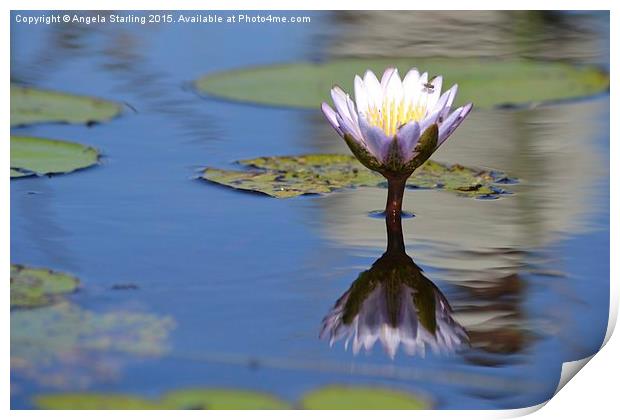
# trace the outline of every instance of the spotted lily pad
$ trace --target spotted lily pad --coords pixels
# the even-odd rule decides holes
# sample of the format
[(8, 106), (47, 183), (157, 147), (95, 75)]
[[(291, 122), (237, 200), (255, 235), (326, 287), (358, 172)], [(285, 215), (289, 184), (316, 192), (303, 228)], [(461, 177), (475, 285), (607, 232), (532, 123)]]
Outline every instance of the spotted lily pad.
[(432, 408), (429, 402), (422, 398), (415, 395), (401, 391), (370, 387), (360, 387), (329, 386), (307, 393), (302, 399), (301, 404), (302, 408), (306, 409), (323, 410), (388, 410), (392, 409), (407, 410), (428, 409)]
[[(200, 177), (206, 180), (237, 189), (257, 192), (278, 198), (288, 198), (308, 194), (324, 194), (345, 188), (360, 187), (377, 187), (385, 185), (385, 178), (363, 167), (352, 155), (319, 154), (313, 155), (266, 157), (238, 161), (246, 170), (240, 171), (206, 168)], [(424, 188), (441, 189), (472, 197), (497, 197), (506, 191), (494, 185), (495, 182), (506, 178), (505, 174), (494, 171), (482, 171), (457, 165), (446, 165), (428, 160), (424, 165), (416, 170), (408, 182), (409, 188)]]
[(233, 409), (237, 410), (282, 409), (290, 408), (288, 404), (271, 395), (250, 391), (226, 389), (193, 389), (175, 391), (165, 395), (162, 399), (156, 400), (141, 398), (129, 395), (117, 394), (104, 394), (82, 393), (58, 394), (42, 395), (35, 398), (35, 404), (41, 409), (85, 409), (89, 410), (104, 409), (165, 409), (220, 410)]
[(33, 137), (10, 136), (11, 150), (11, 178), (17, 178), (27, 176), (66, 173), (92, 166), (98, 163), (99, 153), (95, 148), (71, 142)]
[(47, 305), (56, 301), (61, 296), (72, 292), (76, 290), (79, 284), (79, 280), (68, 274), (40, 268), (33, 268), (12, 264), (10, 278), (10, 290), (11, 308), (30, 308)]
[(353, 93), (353, 75), (362, 74), (367, 68), (381, 74), (386, 67), (396, 66), (402, 75), (412, 67), (416, 67), (432, 75), (441, 74), (444, 78), (444, 86), (459, 85), (458, 102), (473, 102), (478, 109), (498, 106), (560, 100), (587, 96), (607, 90), (609, 86), (609, 75), (594, 67), (576, 67), (566, 63), (554, 62), (540, 62), (524, 60), (493, 60), (449, 58), (388, 58), (367, 59), (352, 58), (334, 60), (321, 63), (311, 63), (305, 62), (256, 67), (209, 74), (197, 80), (195, 84), (199, 92), (232, 100), (268, 105), (316, 108), (324, 101), (329, 101), (329, 93), (334, 83)]
[(11, 84), (11, 126), (16, 126), (37, 123), (54, 122), (77, 123), (89, 123), (106, 121), (120, 114), (122, 108), (120, 104), (100, 99), (94, 98), (19, 86)]

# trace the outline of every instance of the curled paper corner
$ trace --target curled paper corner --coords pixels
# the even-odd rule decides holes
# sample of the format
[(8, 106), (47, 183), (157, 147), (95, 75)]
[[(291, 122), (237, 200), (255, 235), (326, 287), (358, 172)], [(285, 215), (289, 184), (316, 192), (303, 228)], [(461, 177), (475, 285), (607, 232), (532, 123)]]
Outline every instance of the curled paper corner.
[(610, 281), (610, 302), (608, 323), (605, 337), (601, 346), (601, 348), (605, 346), (608, 342), (612, 335), (615, 329), (618, 316), (618, 309), (619, 299), (617, 298), (618, 294), (618, 286), (616, 281)]
[[(454, 412), (458, 414), (459, 419), (483, 420), (488, 419), (509, 419), (522, 417), (534, 413), (546, 405), (548, 401), (546, 401), (532, 406), (520, 408), (508, 409), (486, 410), (458, 410)], [(441, 419), (445, 417), (437, 417)]]
[(592, 355), (585, 358), (578, 360), (563, 363), (560, 377), (558, 385), (554, 393), (554, 397), (584, 366), (595, 356)]
[[(618, 300), (613, 298), (613, 296), (617, 296), (614, 292), (615, 286), (613, 280), (610, 284), (610, 304), (609, 315), (606, 333), (603, 341), (598, 351), (591, 355), (581, 359), (572, 361), (563, 362), (559, 381), (553, 396), (554, 396), (592, 359), (608, 342), (614, 332), (618, 315)], [(534, 407), (537, 407), (535, 411), (545, 405), (551, 399)]]
[(579, 360), (564, 362), (562, 366), (559, 382), (553, 394), (550, 398), (543, 402), (533, 406), (516, 409), (502, 411), (498, 418), (512, 418), (519, 417), (534, 413), (542, 408), (572, 379), (595, 355), (592, 355)]
[(546, 401), (532, 406), (515, 409), (497, 411), (498, 416), (494, 418), (513, 418), (522, 417), (533, 413), (537, 411), (546, 405), (548, 401)]

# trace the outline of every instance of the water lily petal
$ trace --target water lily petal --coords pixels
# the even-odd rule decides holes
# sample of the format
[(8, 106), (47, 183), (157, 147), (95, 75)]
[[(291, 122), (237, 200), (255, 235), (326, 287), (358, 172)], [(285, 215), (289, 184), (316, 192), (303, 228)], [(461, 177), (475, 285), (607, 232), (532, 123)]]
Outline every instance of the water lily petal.
[(427, 112), (429, 113), (433, 112), (436, 105), (440, 97), (443, 80), (443, 76), (437, 76), (430, 82), (433, 86), (428, 96)]
[(421, 74), (418, 80), (418, 85), (420, 88), (424, 87), (422, 86), (428, 82), (428, 72), (425, 72)]
[(412, 69), (408, 71), (404, 78), (402, 82), (403, 90), (403, 98), (406, 104), (415, 105), (415, 101), (416, 101), (419, 94), (419, 90), (418, 88), (419, 84), (419, 80), (420, 74), (416, 68), (412, 68)]
[(443, 121), (439, 127), (438, 142), (439, 143), (446, 138), (452, 127), (456, 122), (463, 111), (463, 107), (460, 107), (455, 110)]
[(415, 84), (412, 83), (410, 88), (411, 102), (411, 106), (416, 107), (421, 106), (427, 108), (428, 100), (428, 95), (424, 86), (425, 82), (427, 84), (428, 74), (429, 73), (425, 72), (420, 76)]
[(331, 90), (331, 96), (334, 103), (336, 109), (343, 119), (347, 119), (352, 120), (347, 102), (347, 94), (338, 86), (334, 86)]
[[(344, 132), (343, 138), (353, 153), (361, 163), (373, 170), (381, 166), (381, 161), (386, 153), (381, 145), (381, 140), (377, 140), (376, 133), (366, 134), (368, 138), (360, 134), (359, 136), (351, 131), (347, 131), (347, 127), (341, 128)], [(337, 114), (338, 121), (341, 127), (343, 127), (343, 121), (339, 115)]]
[(421, 133), (421, 129), (419, 123), (415, 121), (408, 123), (399, 129), (396, 135), (398, 140), (399, 145), (401, 149), (401, 152), (405, 161), (409, 161), (412, 157), (413, 151), (419, 139)]
[[(361, 133), (358, 124), (358, 116), (353, 103), (348, 94), (347, 94), (338, 86), (334, 86), (331, 91), (331, 95), (337, 112), (341, 117), (345, 124), (348, 132), (354, 136), (361, 137)], [(340, 125), (342, 129), (342, 124), (340, 124)]]
[[(422, 132), (432, 124), (436, 123), (440, 123), (444, 120), (448, 113), (456, 95), (459, 86), (455, 83), (451, 88), (439, 96), (434, 105), (430, 107), (426, 117), (420, 122), (421, 132)], [(441, 84), (438, 89), (434, 92), (438, 94), (440, 92)], [(440, 85), (444, 80), (440, 80)], [(441, 77), (439, 75), (435, 80)]]
[(337, 122), (340, 128), (343, 132), (343, 134), (349, 134), (357, 140), (361, 144), (363, 144), (363, 139), (361, 135), (357, 133), (357, 127), (354, 127), (351, 121), (347, 119), (342, 118), (342, 116), (338, 113), (336, 113)]
[(438, 142), (437, 148), (452, 134), (470, 112), (474, 104), (470, 103), (466, 105), (457, 109), (439, 126)]
[(357, 126), (359, 125), (358, 120), (358, 113), (356, 109), (354, 101), (352, 100), (348, 94), (346, 96), (346, 101), (349, 113), (351, 115), (351, 119), (353, 123)]
[(367, 92), (363, 79), (356, 74), (354, 81), (354, 88), (356, 105), (359, 112), (364, 112), (364, 113), (368, 111), (368, 96)]
[(413, 89), (420, 83), (418, 83), (420, 75), (418, 70), (416, 69), (418, 68), (411, 68), (407, 73), (403, 79), (403, 87), (406, 89)]
[(343, 136), (343, 132), (338, 123), (336, 113), (327, 103), (323, 102), (321, 106), (321, 109), (326, 118), (330, 124), (336, 131), (340, 136)]
[(394, 73), (398, 74), (397, 68), (391, 67), (385, 70), (383, 74), (381, 79), (381, 83), (380, 83), (383, 90), (384, 91), (385, 91), (388, 84)]
[(364, 116), (360, 114), (359, 119), (359, 123), (362, 137), (371, 153), (381, 162), (385, 161), (385, 157), (389, 144), (389, 140), (383, 130), (377, 127), (369, 125)]
[(438, 123), (439, 117), (442, 110), (440, 109), (441, 110), (436, 110), (431, 113), (431, 114), (427, 116), (419, 123), (420, 125), (420, 132), (422, 133), (429, 127), (433, 124)]
[(364, 76), (364, 87), (366, 88), (368, 104), (369, 107), (372, 107), (377, 109), (381, 107), (382, 101), (383, 99), (381, 86), (377, 78), (373, 72), (367, 69)]
[[(402, 82), (398, 73), (397, 69), (393, 69), (386, 81), (385, 76), (388, 72), (387, 69), (382, 80), (382, 84), (384, 95), (384, 100), (390, 103), (397, 104), (401, 102), (403, 95), (403, 89)], [(389, 113), (390, 108), (388, 108)]]
[(449, 112), (454, 100), (458, 90), (458, 85), (454, 84), (451, 88), (442, 94), (435, 106), (435, 111), (439, 111), (439, 118), (440, 122), (446, 118)]

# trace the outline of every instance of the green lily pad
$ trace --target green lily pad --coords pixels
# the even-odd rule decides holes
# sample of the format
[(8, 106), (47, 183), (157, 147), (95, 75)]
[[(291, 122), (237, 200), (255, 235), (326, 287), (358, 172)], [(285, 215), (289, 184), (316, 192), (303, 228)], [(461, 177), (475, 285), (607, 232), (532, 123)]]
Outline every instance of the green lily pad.
[(252, 391), (225, 389), (195, 389), (193, 390), (183, 390), (169, 393), (163, 398), (162, 402), (171, 408), (182, 409), (200, 409), (223, 410), (256, 410), (263, 409), (270, 410), (291, 408), (287, 403), (271, 395)]
[(35, 398), (34, 403), (38, 408), (48, 410), (159, 410), (165, 408), (160, 403), (126, 395), (118, 394), (102, 394), (80, 393), (70, 393), (66, 394), (58, 394), (42, 395)]
[(54, 140), (32, 137), (10, 136), (11, 150), (11, 178), (15, 178), (34, 175), (66, 173), (92, 166), (98, 163), (99, 155), (98, 151), (94, 148), (76, 143), (59, 140)]
[(80, 123), (90, 123), (107, 121), (121, 113), (122, 109), (120, 104), (100, 99), (32, 88), (23, 87), (11, 84), (11, 126), (51, 122)]
[(370, 387), (359, 387), (330, 386), (307, 393), (302, 399), (301, 404), (303, 409), (324, 410), (388, 410), (392, 409), (409, 410), (428, 409), (432, 408), (430, 403), (424, 399), (412, 394), (401, 391)]
[(453, 58), (400, 58), (354, 59), (333, 60), (318, 64), (305, 62), (249, 68), (209, 74), (197, 80), (195, 84), (199, 92), (233, 100), (267, 105), (318, 108), (323, 101), (330, 102), (329, 93), (333, 85), (339, 85), (352, 94), (354, 74), (362, 75), (367, 68), (381, 74), (387, 67), (396, 66), (403, 77), (410, 68), (415, 67), (432, 75), (441, 74), (444, 78), (444, 86), (448, 87), (455, 83), (459, 85), (457, 103), (473, 102), (477, 108), (489, 108), (501, 105), (561, 100), (586, 96), (604, 91), (609, 88), (609, 75), (593, 67), (576, 67), (565, 63), (518, 60), (509, 61)]
[(30, 308), (47, 305), (56, 301), (59, 296), (73, 292), (78, 288), (79, 280), (71, 275), (46, 269), (25, 267), (26, 266), (11, 264), (10, 287), (10, 292), (11, 308)]
[(26, 177), (34, 175), (34, 173), (27, 171), (25, 171), (21, 172), (12, 168), (11, 167), (10, 176), (11, 178), (15, 178)]
[(162, 399), (153, 400), (120, 394), (104, 394), (82, 393), (55, 394), (37, 396), (34, 400), (36, 406), (42, 409), (85, 409), (89, 410), (106, 409), (117, 409), (121, 410), (130, 409), (167, 409), (176, 410), (180, 409), (203, 410), (258, 410), (262, 409), (269, 410), (291, 408), (288, 404), (271, 395), (251, 391), (219, 389), (194, 389), (175, 391), (165, 395)]
[[(244, 171), (225, 170), (207, 167), (200, 177), (206, 180), (236, 189), (258, 192), (277, 198), (288, 198), (308, 194), (324, 194), (345, 188), (360, 187), (377, 187), (385, 185), (385, 180), (382, 176), (363, 167), (352, 155), (319, 154), (313, 155), (270, 157), (242, 160), (238, 162), (246, 167)], [(465, 196), (494, 198), (507, 191), (493, 185), (497, 181), (507, 176), (497, 171), (482, 171), (457, 165), (446, 165), (428, 160), (424, 165), (416, 170), (408, 182), (409, 188), (428, 188), (452, 191)]]

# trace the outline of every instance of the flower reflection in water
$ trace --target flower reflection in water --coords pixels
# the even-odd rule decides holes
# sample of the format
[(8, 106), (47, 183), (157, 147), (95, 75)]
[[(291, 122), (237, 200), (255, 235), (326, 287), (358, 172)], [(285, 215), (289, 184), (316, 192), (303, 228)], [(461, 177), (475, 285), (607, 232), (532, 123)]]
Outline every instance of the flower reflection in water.
[(345, 339), (345, 348), (352, 344), (353, 353), (357, 354), (363, 348), (369, 352), (378, 340), (388, 355), (393, 359), (401, 345), (406, 354), (424, 356), (428, 346), (433, 352), (448, 354), (468, 344), (467, 331), (452, 318), (452, 309), (445, 297), (406, 253), (403, 240), (400, 213), (390, 216), (389, 212), (386, 216), (388, 243), (386, 252), (367, 270), (361, 273), (344, 295), (338, 299), (335, 305), (323, 320), (320, 338), (329, 338), (330, 346), (339, 340)]

